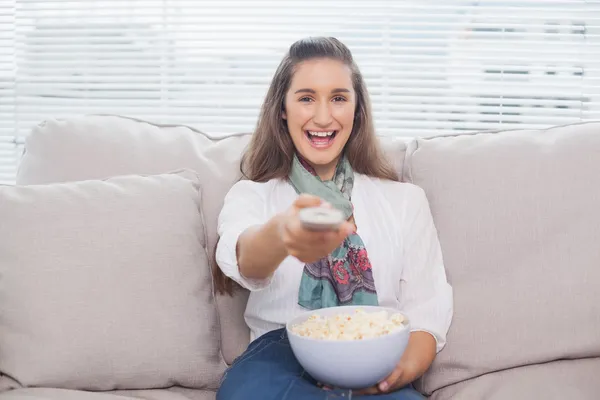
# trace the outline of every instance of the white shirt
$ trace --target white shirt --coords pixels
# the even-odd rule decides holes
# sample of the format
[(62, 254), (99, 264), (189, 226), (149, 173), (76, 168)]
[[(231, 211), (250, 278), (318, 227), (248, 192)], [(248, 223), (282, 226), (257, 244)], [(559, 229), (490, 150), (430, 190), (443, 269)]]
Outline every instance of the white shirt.
[[(427, 331), (436, 338), (438, 352), (444, 347), (453, 312), (453, 291), (447, 281), (440, 246), (427, 199), (423, 190), (415, 185), (378, 179), (355, 173), (355, 181), (352, 193), (352, 200), (357, 231), (364, 243), (371, 263), (379, 305), (396, 308), (409, 318), (412, 331)], [(288, 320), (308, 310), (298, 305), (298, 293), (304, 264), (292, 256), (287, 257), (268, 280), (259, 281), (247, 279), (240, 274), (236, 254), (236, 244), (241, 233), (251, 226), (263, 224), (275, 215), (288, 209), (298, 196), (292, 186), (285, 180), (274, 179), (268, 182), (238, 181), (226, 195), (218, 221), (219, 243), (217, 247), (216, 260), (223, 273), (251, 292), (245, 312), (245, 320), (251, 331), (251, 341), (272, 330), (283, 328)]]

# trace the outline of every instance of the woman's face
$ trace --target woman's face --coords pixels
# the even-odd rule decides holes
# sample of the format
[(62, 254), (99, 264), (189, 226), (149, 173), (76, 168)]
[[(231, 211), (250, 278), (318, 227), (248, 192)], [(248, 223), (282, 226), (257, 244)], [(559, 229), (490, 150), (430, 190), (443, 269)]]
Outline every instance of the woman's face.
[(283, 116), (286, 121), (293, 142), (297, 151), (315, 170), (322, 180), (328, 180), (332, 178), (338, 161), (353, 129), (354, 115), (356, 104), (356, 97), (352, 83), (352, 74), (350, 68), (340, 61), (329, 59), (316, 59), (299, 63), (292, 78), (291, 84), (285, 99), (285, 109)]

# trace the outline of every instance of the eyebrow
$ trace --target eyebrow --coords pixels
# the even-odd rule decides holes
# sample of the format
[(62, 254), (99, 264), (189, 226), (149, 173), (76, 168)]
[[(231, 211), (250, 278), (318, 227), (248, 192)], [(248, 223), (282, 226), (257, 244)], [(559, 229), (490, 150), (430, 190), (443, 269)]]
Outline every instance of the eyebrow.
[[(303, 88), (305, 89), (300, 89), (295, 92), (295, 94), (302, 93), (308, 93), (315, 94), (316, 92), (315, 90), (308, 88)], [(331, 93), (350, 93), (350, 90), (345, 88), (335, 88), (337, 89), (333, 89)]]

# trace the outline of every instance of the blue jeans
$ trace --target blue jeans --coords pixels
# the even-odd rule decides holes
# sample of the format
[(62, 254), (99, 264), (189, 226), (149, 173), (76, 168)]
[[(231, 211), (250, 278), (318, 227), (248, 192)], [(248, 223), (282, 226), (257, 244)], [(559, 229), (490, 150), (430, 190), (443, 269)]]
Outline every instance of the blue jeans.
[(350, 390), (335, 390), (327, 391), (318, 387), (316, 381), (305, 372), (296, 359), (291, 349), (285, 329), (280, 329), (268, 333), (253, 341), (245, 352), (235, 360), (223, 377), (220, 388), (217, 394), (217, 400), (311, 400), (340, 399), (349, 400), (353, 399), (408, 400), (420, 400), (425, 398), (409, 385), (395, 392), (377, 395), (351, 396)]

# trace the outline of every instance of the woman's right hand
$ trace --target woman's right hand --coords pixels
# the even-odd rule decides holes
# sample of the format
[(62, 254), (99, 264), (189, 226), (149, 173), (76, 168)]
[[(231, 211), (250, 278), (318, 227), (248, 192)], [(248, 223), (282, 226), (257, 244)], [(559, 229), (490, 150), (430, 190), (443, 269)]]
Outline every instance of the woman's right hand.
[(282, 216), (280, 226), (280, 231), (282, 243), (288, 254), (305, 263), (313, 263), (328, 255), (340, 245), (346, 237), (354, 231), (354, 225), (346, 220), (336, 231), (312, 231), (304, 228), (298, 216), (300, 210), (304, 208), (323, 206), (323, 200), (315, 196), (303, 194), (299, 196), (293, 204)]

